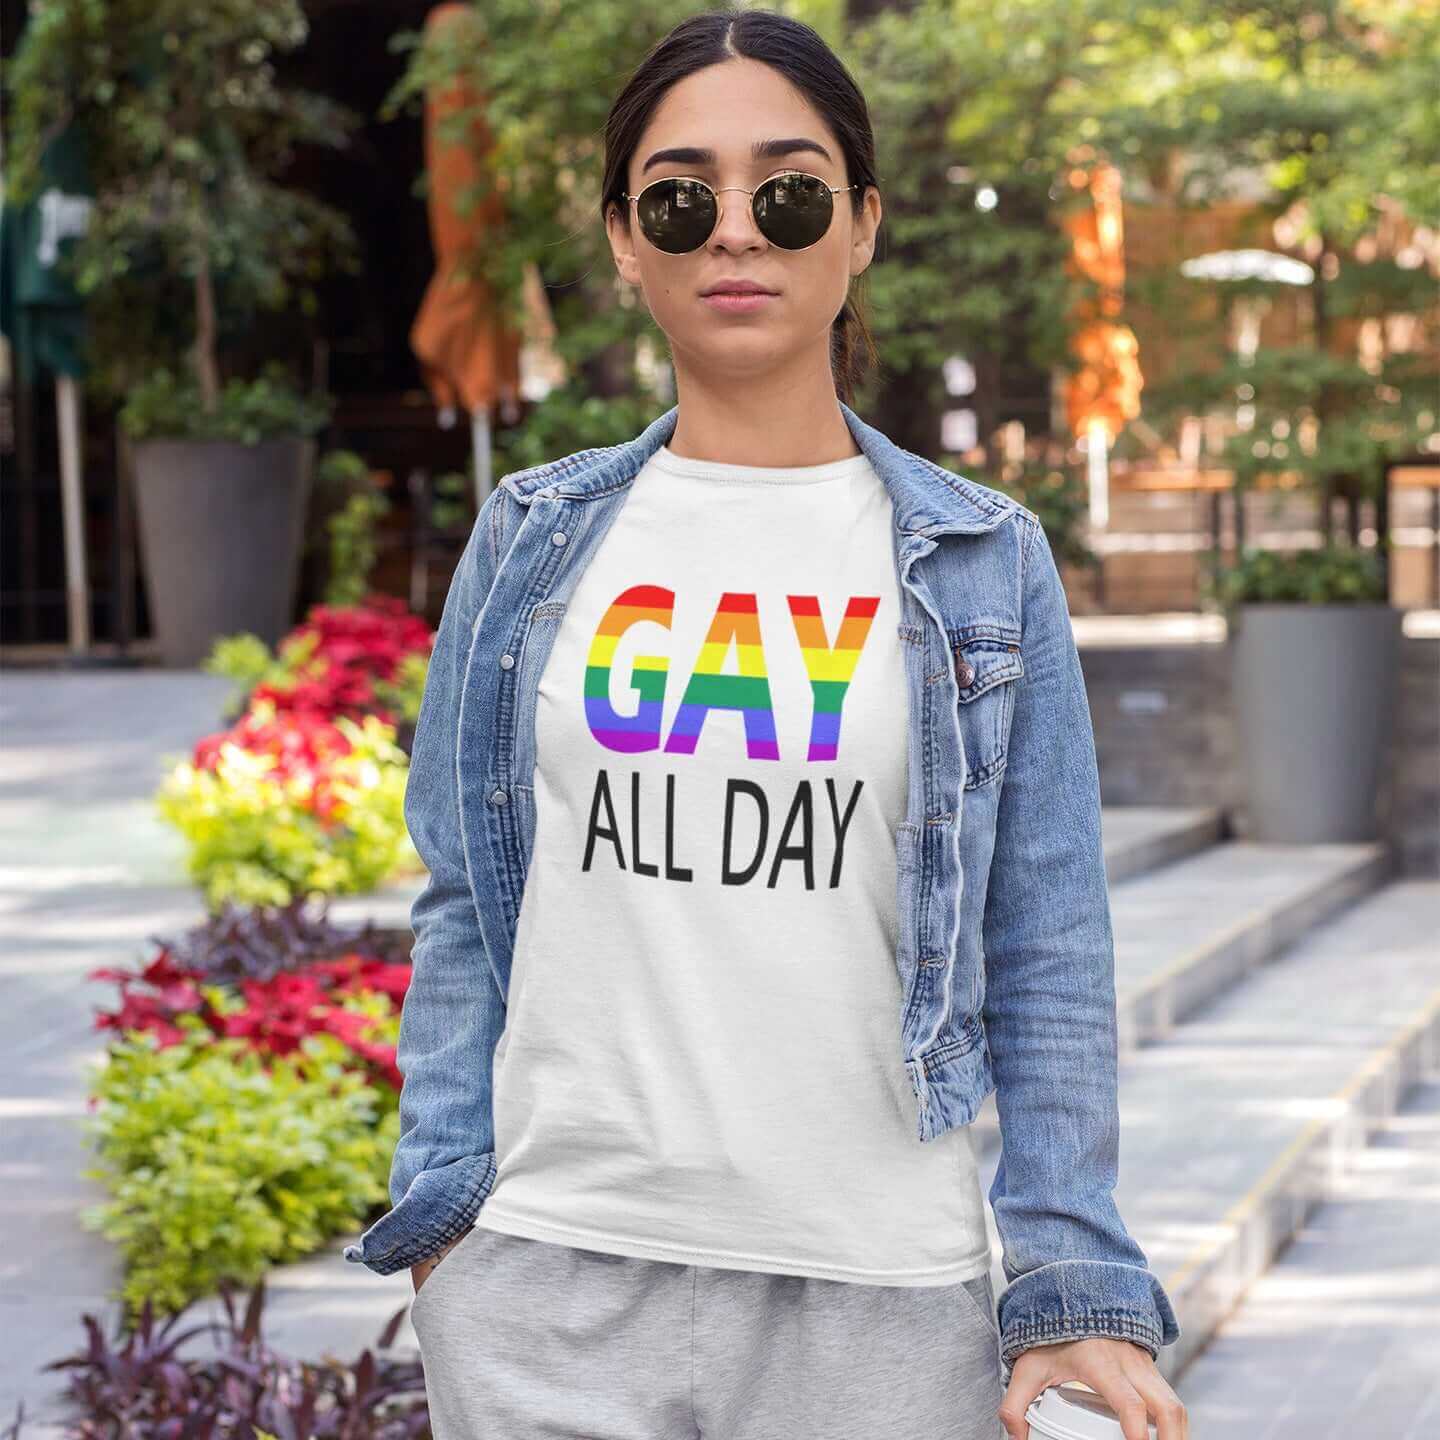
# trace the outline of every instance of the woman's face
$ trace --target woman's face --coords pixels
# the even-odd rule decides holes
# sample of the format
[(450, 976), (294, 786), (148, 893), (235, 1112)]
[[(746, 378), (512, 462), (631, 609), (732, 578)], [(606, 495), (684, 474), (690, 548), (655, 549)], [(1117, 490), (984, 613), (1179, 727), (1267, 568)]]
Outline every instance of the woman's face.
[[(740, 375), (780, 367), (818, 345), (828, 369), (830, 328), (845, 301), (850, 281), (870, 264), (881, 213), (878, 191), (871, 186), (859, 217), (852, 212), (854, 191), (837, 192), (830, 227), (818, 243), (800, 252), (772, 245), (756, 228), (748, 196), (734, 189), (719, 194), (720, 219), (706, 242), (692, 253), (676, 255), (654, 248), (640, 230), (631, 202), (628, 219), (613, 207), (606, 226), (621, 279), (640, 288), (655, 322), (666, 335), (677, 364)], [(802, 169), (837, 187), (850, 184), (839, 144), (810, 102), (772, 67), (752, 60), (738, 59), (707, 67), (672, 86), (657, 107), (630, 161), (625, 189), (633, 196), (657, 178), (696, 176), (714, 187), (742, 186), (749, 191), (780, 171)], [(703, 297), (718, 281), (753, 280), (775, 293), (755, 306), (736, 310)], [(784, 141), (783, 153), (752, 155), (754, 143)]]

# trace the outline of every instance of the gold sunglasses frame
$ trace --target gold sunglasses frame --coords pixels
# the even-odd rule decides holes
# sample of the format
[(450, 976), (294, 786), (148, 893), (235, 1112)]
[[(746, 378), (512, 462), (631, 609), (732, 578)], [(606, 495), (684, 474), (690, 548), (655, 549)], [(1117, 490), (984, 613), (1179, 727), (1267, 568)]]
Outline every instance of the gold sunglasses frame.
[[(820, 243), (825, 237), (833, 220), (833, 195), (860, 187), (857, 183), (839, 187), (831, 186), (820, 176), (798, 169), (788, 169), (769, 176), (759, 186), (749, 189), (738, 186), (714, 187), (700, 177), (685, 175), (659, 177), (634, 194), (621, 192), (623, 198), (635, 204), (648, 190), (656, 185), (677, 180), (686, 180), (699, 185), (710, 191), (716, 201), (716, 216), (710, 231), (692, 249), (685, 251), (663, 251), (646, 237), (648, 243), (663, 254), (675, 255), (692, 254), (706, 245), (723, 218), (725, 204), (718, 197), (727, 190), (738, 190), (750, 197), (750, 208), (752, 221), (766, 242), (787, 253), (802, 253)], [(831, 219), (817, 240), (806, 246), (792, 247), (781, 246), (764, 234), (754, 213), (753, 199), (758, 190), (773, 181), (789, 175), (799, 175), (816, 181), (830, 191), (832, 198)]]

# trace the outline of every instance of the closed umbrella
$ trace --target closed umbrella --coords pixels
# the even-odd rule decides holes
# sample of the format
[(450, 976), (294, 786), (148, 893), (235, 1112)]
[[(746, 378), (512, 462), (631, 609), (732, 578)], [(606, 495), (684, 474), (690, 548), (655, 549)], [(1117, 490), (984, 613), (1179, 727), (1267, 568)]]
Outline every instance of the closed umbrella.
[(1096, 298), (1077, 307), (1071, 345), (1081, 364), (1065, 389), (1066, 414), (1074, 434), (1086, 438), (1090, 524), (1099, 531), (1108, 526), (1108, 449), (1126, 423), (1139, 415), (1143, 380), (1138, 357), (1138, 344), (1132, 329), (1117, 318), (1122, 313), (1125, 272), (1121, 176), (1116, 167), (1099, 165), (1084, 178), (1090, 203), (1071, 210), (1062, 222), (1072, 241), (1071, 266), (1096, 284)]
[[(467, 80), (455, 80), (430, 88), (425, 102), (425, 153), (429, 186), (428, 214), (436, 267), (409, 335), (426, 383), (446, 423), (453, 423), (457, 406), (471, 414), (477, 506), (492, 489), (490, 411), (498, 406), (503, 418), (510, 422), (519, 416), (521, 335), (500, 318), (490, 284), (466, 270), (466, 263), (504, 222), (501, 197), (493, 191), (462, 213), (459, 204), (481, 177), (494, 142), (483, 115), (481, 91)], [(444, 3), (431, 11), (426, 21), (427, 43), (436, 44), (443, 28), (474, 23), (468, 5)], [(462, 111), (472, 112), (460, 138), (445, 138), (441, 132), (450, 117)]]

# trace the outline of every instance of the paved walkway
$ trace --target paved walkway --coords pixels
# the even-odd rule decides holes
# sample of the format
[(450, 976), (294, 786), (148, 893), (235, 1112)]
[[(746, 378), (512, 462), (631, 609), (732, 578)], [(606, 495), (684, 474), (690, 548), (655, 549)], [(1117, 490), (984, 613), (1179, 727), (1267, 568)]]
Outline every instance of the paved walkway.
[(1317, 1209), (1273, 1266), (1256, 1280), (1239, 1306), (1185, 1376), (1183, 1391), (1196, 1440), (1347, 1440), (1371, 1436), (1394, 1440), (1431, 1440), (1440, 1433), (1440, 1265), (1435, 1243), (1440, 1234), (1440, 1078), (1417, 1085), (1350, 1172), (1332, 1177), (1335, 1197)]
[[(113, 1006), (116, 987), (84, 979), (96, 965), (131, 965), (152, 955), (151, 936), (175, 934), (204, 918), (197, 891), (185, 878), (181, 837), (154, 814), (153, 795), (168, 766), (218, 725), (230, 682), (198, 672), (147, 669), (58, 672), (7, 671), (0, 683), (0, 1013), (0, 1222), (6, 1241), (0, 1260), (0, 1432), (12, 1422), (21, 1396), (28, 1416), (20, 1440), (40, 1440), (64, 1379), (38, 1369), (83, 1342), (82, 1312), (94, 1311), (111, 1334), (120, 1309), (107, 1295), (120, 1279), (111, 1243), (80, 1225), (79, 1211), (105, 1197), (81, 1172), (94, 1162), (82, 1133), (90, 1063), (103, 1054), (106, 1036), (92, 1028), (95, 1009)], [(333, 1248), (274, 1274), (265, 1332), (280, 1346), (308, 1354), (307, 1338), (321, 1333), (344, 1354), (358, 1353), (409, 1294), (408, 1274), (383, 1280), (341, 1259), (339, 1240)], [(403, 894), (384, 904), (388, 924), (407, 913)]]

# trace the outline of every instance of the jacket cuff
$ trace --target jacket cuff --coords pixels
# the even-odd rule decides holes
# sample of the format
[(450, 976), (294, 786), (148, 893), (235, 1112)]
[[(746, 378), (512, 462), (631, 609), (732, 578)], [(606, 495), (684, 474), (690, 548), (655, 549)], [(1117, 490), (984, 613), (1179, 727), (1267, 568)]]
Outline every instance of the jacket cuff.
[(1142, 1345), (1155, 1359), (1161, 1346), (1175, 1342), (1182, 1333), (1171, 1301), (1156, 1276), (1144, 1267), (1118, 1262), (1079, 1259), (1053, 1262), (1022, 1274), (1007, 1287), (998, 1304), (1005, 1385), (1009, 1384), (1011, 1370), (1018, 1355), (1027, 1348), (1094, 1337), (1122, 1339)]
[(497, 1169), (494, 1150), (481, 1155), (466, 1157), (415, 1176), (402, 1200), (367, 1229), (356, 1242), (343, 1247), (344, 1260), (362, 1264), (378, 1275), (389, 1275), (429, 1258), (452, 1240), (470, 1229), (494, 1182)]

